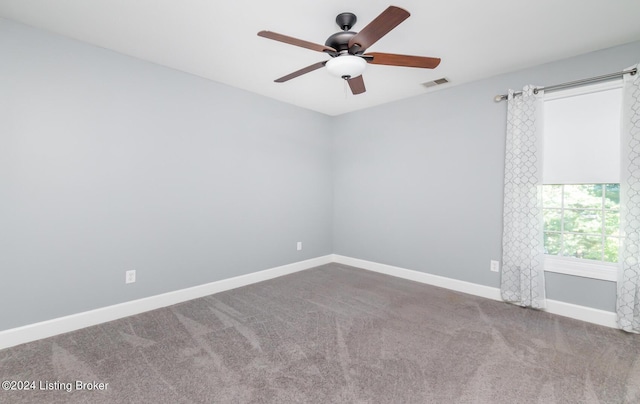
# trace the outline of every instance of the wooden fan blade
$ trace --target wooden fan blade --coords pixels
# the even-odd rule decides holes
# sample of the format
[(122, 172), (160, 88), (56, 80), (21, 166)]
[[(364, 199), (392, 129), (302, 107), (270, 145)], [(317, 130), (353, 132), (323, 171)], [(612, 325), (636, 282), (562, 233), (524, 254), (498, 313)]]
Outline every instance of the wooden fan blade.
[(350, 88), (353, 94), (356, 95), (364, 93), (366, 90), (362, 75), (358, 76), (347, 80)]
[(363, 51), (372, 45), (398, 25), (410, 16), (410, 13), (403, 9), (395, 6), (390, 6), (358, 33), (349, 40), (349, 49), (354, 51), (352, 53), (359, 51)]
[(324, 67), (327, 62), (323, 61), (324, 62), (319, 62), (311, 65), (299, 70), (282, 77), (275, 80), (274, 81), (278, 83), (280, 83), (285, 82), (289, 80), (318, 69)]
[[(436, 58), (417, 56), (373, 52), (363, 55), (368, 63), (375, 64), (396, 66), (400, 66), (432, 69), (436, 67), (440, 64), (441, 60), (440, 58)], [(370, 56), (372, 59), (365, 58)]]
[(269, 31), (264, 30), (259, 32), (258, 31), (258, 36), (301, 47), (321, 52), (336, 53), (337, 51), (331, 47), (310, 42), (284, 35)]

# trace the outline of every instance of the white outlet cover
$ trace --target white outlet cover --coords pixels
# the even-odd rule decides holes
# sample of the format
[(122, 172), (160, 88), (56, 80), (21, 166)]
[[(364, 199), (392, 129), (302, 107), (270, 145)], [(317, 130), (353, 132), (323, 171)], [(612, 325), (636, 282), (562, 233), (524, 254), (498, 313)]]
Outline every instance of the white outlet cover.
[(125, 283), (134, 283), (136, 280), (136, 271), (134, 270), (128, 270), (127, 272), (126, 270)]
[(302, 242), (300, 241), (298, 242), (297, 243), (297, 250), (299, 251), (303, 249), (302, 244)]
[(490, 270), (493, 272), (499, 272), (500, 265), (499, 261), (491, 260), (490, 266)]

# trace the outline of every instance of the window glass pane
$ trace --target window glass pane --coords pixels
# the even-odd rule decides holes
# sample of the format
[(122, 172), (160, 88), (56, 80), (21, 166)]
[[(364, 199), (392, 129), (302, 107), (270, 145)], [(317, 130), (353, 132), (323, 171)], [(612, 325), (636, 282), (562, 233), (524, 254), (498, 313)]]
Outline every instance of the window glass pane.
[(620, 222), (619, 224), (620, 215), (619, 211), (605, 211), (605, 233), (610, 236), (619, 236), (619, 228)]
[(605, 208), (610, 209), (619, 209), (620, 197), (620, 184), (606, 184), (605, 191)]
[(604, 257), (604, 261), (608, 262), (617, 263), (618, 261), (619, 243), (619, 239), (612, 237), (608, 237), (605, 242)]
[(562, 185), (543, 185), (543, 207), (548, 208), (562, 208)]
[(572, 234), (564, 234), (564, 248), (563, 255), (577, 258), (598, 260), (602, 260), (602, 237), (594, 235)]
[(554, 255), (560, 255), (561, 249), (561, 234), (557, 233), (550, 233), (544, 232), (544, 240), (545, 254)]
[(564, 231), (572, 232), (600, 234), (602, 233), (602, 224), (601, 211), (597, 210), (571, 209), (564, 209)]
[(544, 225), (544, 231), (555, 231), (560, 232), (562, 229), (561, 224), (562, 226), (561, 219), (561, 209), (543, 209)]
[(602, 207), (603, 185), (601, 184), (578, 184), (576, 185), (564, 185), (564, 207), (569, 208), (593, 208), (597, 209)]
[(544, 205), (543, 209), (544, 227), (544, 242), (545, 254), (569, 256), (571, 257), (609, 262), (618, 262), (618, 250), (620, 242), (620, 217), (619, 209), (620, 189), (619, 184), (568, 184), (563, 185), (543, 185), (543, 191)]

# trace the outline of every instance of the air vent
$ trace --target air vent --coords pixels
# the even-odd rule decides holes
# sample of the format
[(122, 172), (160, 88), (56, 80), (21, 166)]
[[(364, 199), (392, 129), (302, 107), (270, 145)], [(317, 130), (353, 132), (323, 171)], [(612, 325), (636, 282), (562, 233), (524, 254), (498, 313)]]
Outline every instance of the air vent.
[(423, 83), (421, 84), (424, 86), (428, 88), (448, 83), (449, 81), (448, 79), (443, 77), (443, 78), (438, 79), (431, 81)]

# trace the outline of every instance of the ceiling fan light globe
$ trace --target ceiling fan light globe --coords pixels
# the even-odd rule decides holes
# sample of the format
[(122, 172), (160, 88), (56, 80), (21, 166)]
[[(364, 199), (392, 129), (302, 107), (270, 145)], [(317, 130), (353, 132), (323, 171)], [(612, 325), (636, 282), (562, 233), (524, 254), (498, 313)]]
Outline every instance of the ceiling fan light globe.
[(367, 63), (363, 58), (351, 55), (342, 55), (331, 59), (326, 63), (326, 67), (329, 73), (337, 77), (344, 78), (351, 78), (359, 76), (364, 72)]

